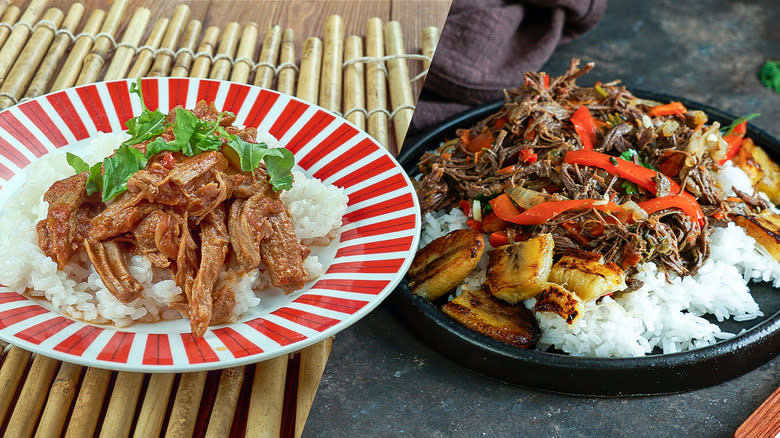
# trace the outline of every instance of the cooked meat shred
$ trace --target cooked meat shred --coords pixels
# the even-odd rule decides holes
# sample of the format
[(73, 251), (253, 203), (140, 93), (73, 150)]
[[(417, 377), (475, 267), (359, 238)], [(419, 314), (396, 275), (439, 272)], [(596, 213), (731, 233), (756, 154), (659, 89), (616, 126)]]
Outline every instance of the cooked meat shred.
[[(132, 255), (146, 256), (156, 268), (170, 269), (171, 276), (185, 294), (170, 305), (191, 319), (192, 333), (201, 337), (209, 325), (233, 321), (237, 298), (232, 288), (242, 274), (258, 268), (268, 271), (272, 284), (289, 293), (302, 287), (308, 275), (302, 265), (310, 250), (299, 243), (286, 208), (270, 185), (264, 163), (251, 172), (244, 171), (221, 151), (203, 152), (189, 157), (177, 152), (163, 151), (150, 157), (145, 168), (132, 175), (127, 182), (127, 191), (107, 202), (101, 202), (99, 193), (88, 195), (85, 184), (89, 173), (83, 172), (54, 183), (43, 197), (49, 204), (48, 216), (36, 225), (40, 248), (62, 268), (76, 252), (84, 250), (109, 291), (122, 302), (129, 304), (141, 296), (143, 286), (129, 272), (127, 262)], [(236, 116), (217, 111), (214, 105), (200, 101), (192, 111), (200, 120), (218, 121), (225, 131), (253, 144), (257, 134), (256, 128), (240, 129), (231, 125)], [(170, 126), (161, 136), (166, 142), (175, 139)], [(169, 123), (176, 120), (175, 108), (167, 116)]]
[[(483, 205), (509, 188), (518, 186), (570, 200), (605, 199), (620, 205), (630, 201), (637, 204), (657, 197), (680, 194), (678, 186), (689, 192), (698, 202), (705, 217), (701, 225), (673, 207), (627, 221), (595, 209), (567, 211), (539, 225), (511, 225), (507, 233), (520, 240), (542, 233), (550, 233), (554, 239), (556, 256), (573, 249), (603, 254), (606, 262), (614, 262), (631, 272), (639, 263), (653, 261), (670, 271), (682, 275), (695, 273), (709, 253), (709, 241), (713, 224), (729, 210), (712, 176), (713, 160), (707, 155), (693, 154), (687, 150), (690, 142), (701, 137), (702, 124), (694, 121), (693, 112), (656, 117), (647, 116), (652, 103), (638, 99), (616, 81), (591, 87), (577, 87), (575, 80), (592, 69), (592, 63), (581, 68), (576, 58), (561, 77), (545, 78), (545, 73), (525, 73), (525, 85), (506, 91), (503, 107), (470, 127), (459, 129), (455, 138), (445, 142), (434, 152), (426, 152), (419, 161), (421, 176), (416, 186), (423, 213), (457, 207), (462, 200), (481, 199)], [(571, 117), (580, 106), (586, 106), (595, 121), (596, 133), (593, 151), (612, 156), (609, 160), (626, 160), (655, 171), (655, 194), (597, 167), (564, 162), (566, 153), (584, 148)], [(760, 201), (744, 194), (737, 194), (748, 204), (758, 207)], [(479, 136), (493, 140), (487, 147), (484, 142), (475, 147), (473, 142)]]

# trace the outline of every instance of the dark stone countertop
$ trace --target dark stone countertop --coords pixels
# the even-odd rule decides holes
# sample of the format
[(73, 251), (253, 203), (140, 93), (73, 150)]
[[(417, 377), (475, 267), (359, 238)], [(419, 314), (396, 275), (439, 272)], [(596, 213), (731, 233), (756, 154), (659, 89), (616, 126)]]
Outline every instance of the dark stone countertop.
[[(304, 432), (304, 437), (401, 436), (428, 437), (526, 436), (565, 437), (602, 437), (606, 436), (655, 437), (689, 436), (704, 437), (728, 437), (780, 384), (780, 357), (742, 376), (713, 387), (678, 394), (621, 398), (597, 398), (560, 395), (506, 384), (467, 370), (424, 345), (393, 316), (385, 304), (337, 336)], [(780, 1), (738, 1), (714, 0), (691, 2), (664, 1), (654, 2), (610, 1), (607, 12), (597, 27), (580, 39), (560, 47), (543, 70), (555, 75), (562, 73), (573, 56), (597, 63), (591, 76), (603, 80), (620, 79), (629, 87), (680, 96), (738, 115), (759, 111), (761, 116), (751, 122), (775, 136), (780, 136), (780, 96), (763, 87), (755, 76), (766, 59), (780, 59)]]

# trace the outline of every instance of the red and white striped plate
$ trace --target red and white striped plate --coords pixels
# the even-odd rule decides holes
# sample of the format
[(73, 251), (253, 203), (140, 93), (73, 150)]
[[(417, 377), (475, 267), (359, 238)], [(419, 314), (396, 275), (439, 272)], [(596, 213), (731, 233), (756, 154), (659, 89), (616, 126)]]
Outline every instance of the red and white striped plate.
[[(333, 335), (351, 325), (376, 307), (395, 287), (405, 273), (418, 244), (420, 224), (418, 202), (408, 177), (392, 156), (372, 138), (338, 116), (299, 99), (259, 87), (213, 80), (181, 78), (144, 78), (142, 88), (146, 106), (166, 112), (178, 104), (192, 109), (198, 100), (214, 101), (218, 108), (236, 113), (236, 126), (250, 126), (269, 131), (294, 153), (297, 165), (312, 176), (345, 189), (349, 199), (339, 238), (321, 259), (326, 272), (298, 293), (261, 298), (261, 304), (247, 312), (238, 323), (211, 327), (202, 339), (192, 336), (187, 319), (154, 323), (141, 323), (122, 329), (83, 323), (46, 309), (46, 303), (29, 299), (8, 288), (0, 287), (0, 339), (28, 350), (68, 362), (111, 369), (150, 372), (174, 372), (213, 369), (252, 363), (300, 349)], [(139, 99), (129, 93), (130, 79), (83, 86), (48, 94), (0, 112), (0, 208), (19, 184), (27, 165), (48, 153), (89, 138), (100, 132), (124, 132), (125, 121), (141, 111)]]

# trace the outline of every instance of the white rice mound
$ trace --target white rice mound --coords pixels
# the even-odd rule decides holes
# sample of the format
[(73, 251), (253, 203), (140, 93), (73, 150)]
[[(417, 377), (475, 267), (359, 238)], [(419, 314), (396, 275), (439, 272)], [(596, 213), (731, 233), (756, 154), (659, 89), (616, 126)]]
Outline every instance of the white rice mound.
[[(49, 206), (42, 197), (54, 181), (73, 175), (73, 169), (67, 164), (64, 152), (53, 152), (30, 164), (24, 172), (25, 180), (23, 186), (9, 199), (0, 215), (0, 269), (3, 284), (14, 290), (25, 291), (30, 295), (47, 299), (55, 310), (79, 320), (96, 323), (112, 323), (123, 328), (135, 322), (151, 322), (163, 319), (177, 319), (183, 316), (168, 306), (172, 301), (183, 299), (181, 290), (171, 278), (170, 272), (156, 269), (145, 256), (133, 256), (127, 260), (129, 272), (144, 286), (143, 296), (127, 304), (121, 302), (109, 292), (83, 252), (72, 257), (63, 271), (59, 271), (55, 262), (44, 254), (38, 246), (36, 224), (47, 216)], [(293, 188), (280, 197), (290, 212), (297, 236), (305, 245), (307, 240), (326, 245), (338, 232), (348, 199), (342, 189), (326, 185), (295, 170)], [(232, 310), (236, 318), (261, 302), (256, 293), (271, 286), (267, 275), (259, 269), (235, 278), (218, 277), (217, 288), (229, 281), (238, 301)], [(126, 134), (100, 134), (93, 138), (86, 153), (81, 156), (87, 163), (94, 163), (109, 155), (126, 138)], [(303, 262), (309, 281), (321, 275), (323, 267), (316, 256), (310, 256)], [(268, 133), (258, 132), (258, 141), (263, 141), (271, 147), (279, 147), (278, 141)]]
[[(644, 282), (641, 288), (633, 292), (603, 298), (598, 304), (591, 302), (585, 304), (583, 316), (570, 326), (558, 315), (545, 312), (534, 312), (543, 334), (536, 348), (544, 351), (551, 347), (576, 356), (603, 357), (627, 357), (648, 355), (657, 348), (666, 353), (685, 351), (713, 344), (719, 340), (732, 338), (735, 334), (722, 331), (717, 325), (709, 322), (704, 316), (713, 315), (719, 322), (732, 317), (736, 321), (750, 320), (764, 315), (749, 292), (748, 282), (752, 280), (771, 282), (776, 287), (780, 286), (780, 264), (771, 257), (739, 226), (729, 222), (728, 227), (716, 229), (712, 234), (711, 253), (696, 275), (682, 278), (672, 274), (668, 282), (663, 272), (653, 263), (641, 264), (635, 278)], [(466, 217), (459, 208), (449, 212), (441, 211), (426, 214), (423, 219), (421, 246), (453, 230), (466, 228)], [(483, 255), (479, 265), (456, 291), (456, 296), (462, 287), (480, 287), (484, 281), (487, 255)], [(744, 173), (739, 168), (730, 168), (726, 174), (718, 176), (722, 187), (742, 186)], [(526, 307), (533, 309), (535, 299), (525, 301)]]

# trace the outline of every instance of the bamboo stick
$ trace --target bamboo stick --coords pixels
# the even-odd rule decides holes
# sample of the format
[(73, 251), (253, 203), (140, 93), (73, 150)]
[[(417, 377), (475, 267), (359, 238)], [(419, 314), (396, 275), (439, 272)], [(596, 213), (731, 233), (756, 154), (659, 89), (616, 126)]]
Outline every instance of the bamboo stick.
[[(14, 5), (9, 7), (3, 14), (2, 18), (0, 21), (1, 23), (9, 25), (13, 25), (19, 17), (21, 13), (20, 8)], [(2, 47), (6, 41), (8, 37), (11, 32), (11, 28), (2, 27), (0, 30), (0, 47)]]
[(143, 7), (139, 7), (135, 11), (126, 29), (121, 41), (122, 46), (118, 46), (114, 52), (111, 62), (103, 77), (104, 80), (114, 80), (127, 77), (127, 72), (136, 53), (136, 49), (144, 33), (151, 16), (151, 10)]
[[(7, 11), (9, 6), (10, 6), (10, 0), (0, 0), (0, 15), (4, 14)], [(2, 45), (1, 43), (0, 46)]]
[(230, 433), (244, 377), (245, 371), (245, 367), (236, 367), (223, 370), (220, 375), (218, 390), (215, 399), (205, 435), (206, 438), (217, 438), (228, 437)]
[(300, 353), (300, 362), (297, 399), (296, 403), (295, 424), (295, 438), (300, 437), (307, 419), (329, 355), (332, 347), (333, 339), (332, 337), (303, 349)]
[[(389, 149), (389, 123), (387, 113), (387, 80), (384, 68), (384, 63), (380, 61), (367, 63), (366, 70), (366, 107), (368, 112), (367, 125), (368, 133), (384, 147)], [(368, 20), (366, 27), (366, 56), (372, 58), (380, 58), (384, 56), (384, 47), (383, 24), (381, 19), (376, 17)]]
[(244, 26), (237, 51), (236, 56), (236, 62), (233, 68), (230, 76), (230, 80), (236, 82), (247, 83), (253, 66), (253, 58), (255, 49), (257, 42), (259, 30), (257, 24), (252, 22)]
[(12, 347), (7, 354), (0, 371), (0, 425), (4, 422), (9, 408), (18, 388), (22, 375), (30, 358), (30, 352), (17, 347)]
[(195, 426), (198, 412), (206, 382), (207, 376), (207, 372), (197, 372), (193, 373), (183, 373), (179, 382), (173, 406), (170, 414), (165, 436), (167, 438), (180, 438), (193, 436)]
[(433, 58), (439, 37), (439, 29), (434, 26), (425, 27), (421, 32), (421, 38), (422, 54), (431, 60), (423, 60), (423, 69), (427, 71), (430, 67), (432, 58)]
[(133, 66), (127, 76), (128, 77), (133, 78), (145, 76), (154, 60), (154, 53), (159, 46), (162, 40), (169, 22), (169, 19), (165, 18), (161, 18), (157, 20), (150, 34), (145, 42), (144, 47), (139, 53)]
[[(352, 111), (353, 109), (365, 109), (364, 68), (362, 63), (355, 63), (347, 66), (344, 71), (344, 114), (346, 119), (362, 130), (365, 129), (366, 116), (362, 111)], [(363, 53), (362, 38), (353, 35), (346, 38), (344, 50), (344, 57), (346, 61), (362, 57)]]
[(73, 438), (92, 437), (96, 428), (99, 419), (101, 415), (103, 405), (112, 374), (109, 370), (94, 368), (87, 368), (79, 390), (78, 396), (69, 420), (65, 434), (65, 438)]
[(101, 438), (114, 438), (127, 437), (132, 426), (133, 418), (133, 414), (135, 411), (144, 377), (144, 373), (132, 372), (118, 372), (106, 412), (99, 436)]
[[(407, 63), (404, 58), (392, 59), (387, 62), (390, 87), (390, 99), (394, 113), (393, 122), (397, 149), (400, 153), (413, 113), (414, 99), (412, 93)], [(403, 35), (400, 23), (392, 20), (385, 25), (385, 45), (388, 56), (405, 54)]]
[[(6, 78), (0, 87), (0, 109), (4, 109), (14, 105), (23, 94), (33, 77), (33, 72), (37, 69), (54, 37), (54, 30), (46, 26), (40, 26), (33, 33), (16, 60)], [(63, 19), (64, 15), (60, 9), (51, 8), (44, 14), (43, 19), (54, 23), (55, 28), (59, 26)]]
[[(101, 35), (94, 42), (91, 52), (86, 56), (80, 73), (76, 81), (76, 85), (81, 85), (93, 82), (97, 79), (104, 63), (107, 55), (112, 48), (112, 42), (107, 36)], [(115, 0), (106, 17), (101, 28), (100, 32), (113, 37), (116, 33), (124, 13), (128, 6), (129, 0)]]
[(159, 437), (162, 429), (165, 414), (169, 399), (176, 375), (172, 373), (156, 373), (151, 375), (144, 398), (133, 436), (138, 438), (147, 437)]
[(211, 60), (210, 56), (213, 55), (215, 46), (220, 32), (219, 27), (211, 26), (206, 29), (203, 39), (198, 47), (197, 53), (204, 53), (204, 55), (198, 56), (195, 57), (189, 76), (195, 78), (203, 78), (207, 77), (211, 66)]
[(189, 70), (193, 60), (193, 55), (190, 51), (194, 50), (196, 46), (198, 37), (200, 34), (202, 26), (200, 20), (191, 20), (188, 24), (183, 36), (179, 45), (182, 51), (177, 55), (172, 69), (170, 73), (171, 77), (183, 77), (189, 75)]
[[(16, 26), (12, 30), (5, 43), (0, 51), (0, 60), (4, 60), (0, 65), (0, 85), (4, 82), (7, 74), (11, 68), (13, 63), (6, 60), (16, 60), (19, 54), (22, 50), (31, 32), (30, 28), (26, 26)], [(18, 22), (32, 27), (41, 15), (49, 0), (32, 0), (25, 11)]]
[[(162, 42), (159, 47), (173, 51), (175, 50), (185, 28), (185, 25), (190, 16), (191, 10), (186, 4), (180, 4), (175, 9), (174, 14), (169, 23)], [(165, 76), (169, 73), (173, 59), (173, 55), (164, 50), (155, 59), (148, 76)]]
[(228, 78), (232, 64), (231, 60), (235, 55), (238, 40), (239, 36), (240, 24), (236, 22), (231, 22), (226, 25), (221, 37), (219, 47), (217, 52), (217, 56), (222, 55), (227, 55), (230, 59), (216, 59), (210, 73), (209, 78), (213, 79), (224, 80)]
[(86, 34), (76, 39), (66, 60), (51, 87), (51, 91), (55, 91), (70, 87), (74, 84), (79, 74), (84, 59), (91, 49), (94, 41), (90, 35), (97, 34), (104, 19), (106, 14), (104, 10), (98, 9), (94, 9), (90, 15), (82, 31)]
[(291, 95), (295, 94), (296, 72), (294, 67), (296, 59), (296, 51), (294, 29), (286, 29), (283, 34), (282, 43), (280, 47), (280, 66), (283, 66), (279, 71), (277, 85), (277, 91)]
[(322, 44), (321, 40), (315, 37), (309, 37), (304, 42), (302, 55), (300, 63), (300, 74), (298, 79), (297, 96), (302, 99), (315, 104), (318, 102), (318, 85), (321, 71), (322, 51)]
[(287, 355), (276, 357), (256, 364), (247, 420), (246, 436), (261, 438), (275, 438), (280, 436), (281, 431), (286, 374), (288, 364)]
[(321, 71), (319, 99), (319, 105), (324, 108), (334, 112), (339, 113), (341, 109), (342, 95), (342, 68), (344, 37), (344, 28), (342, 18), (338, 15), (331, 15), (326, 20), (324, 29), (323, 56)]
[[(31, 98), (36, 97), (45, 93), (49, 90), (49, 85), (55, 72), (56, 72), (67, 49), (71, 42), (69, 34), (61, 33), (54, 38), (54, 42), (50, 45), (49, 49), (26, 92), (23, 98)], [(72, 33), (74, 33), (84, 14), (85, 8), (82, 3), (73, 3), (70, 8), (60, 28)]]
[(79, 383), (81, 377), (82, 367), (77, 365), (63, 362), (51, 387), (46, 405), (35, 433), (35, 437), (45, 438), (49, 437), (54, 438), (60, 437), (68, 415), (71, 404), (75, 396)]
[[(275, 66), (279, 55), (282, 36), (281, 27), (277, 25), (273, 26), (269, 26), (265, 34), (259, 59), (259, 63), (266, 63)], [(266, 88), (271, 88), (274, 75), (274, 68), (268, 65), (262, 65), (257, 68), (254, 81), (254, 85)]]
[(36, 354), (33, 361), (11, 416), (5, 433), (6, 437), (23, 438), (32, 436), (38, 418), (47, 396), (49, 388), (60, 361)]

